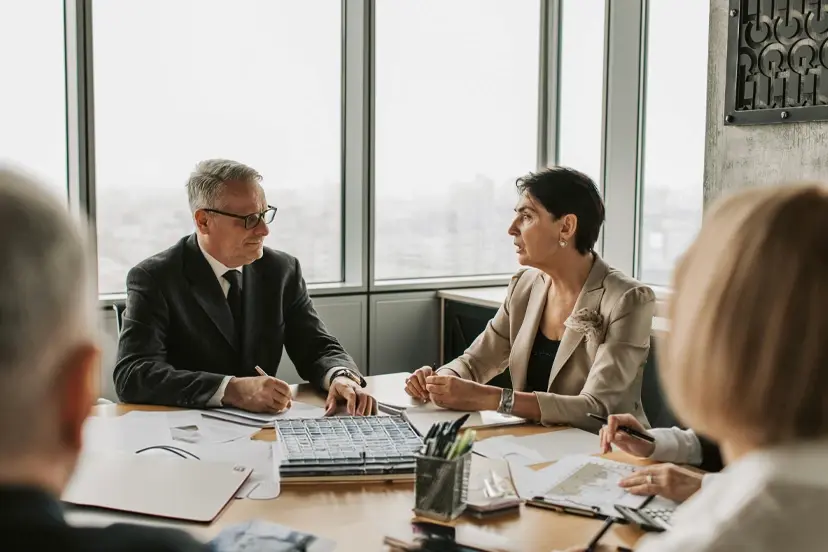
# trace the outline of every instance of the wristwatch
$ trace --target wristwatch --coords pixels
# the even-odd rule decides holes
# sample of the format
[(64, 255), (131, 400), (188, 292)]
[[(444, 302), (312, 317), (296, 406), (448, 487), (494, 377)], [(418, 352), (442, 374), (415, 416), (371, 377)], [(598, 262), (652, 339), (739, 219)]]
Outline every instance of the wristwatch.
[(330, 382), (333, 382), (335, 378), (342, 376), (346, 377), (357, 383), (361, 388), (365, 388), (367, 385), (367, 383), (363, 377), (359, 374), (351, 370), (343, 368), (334, 372), (330, 378)]
[(497, 409), (498, 413), (510, 415), (512, 412), (514, 404), (514, 392), (512, 389), (504, 388), (501, 393), (500, 403)]

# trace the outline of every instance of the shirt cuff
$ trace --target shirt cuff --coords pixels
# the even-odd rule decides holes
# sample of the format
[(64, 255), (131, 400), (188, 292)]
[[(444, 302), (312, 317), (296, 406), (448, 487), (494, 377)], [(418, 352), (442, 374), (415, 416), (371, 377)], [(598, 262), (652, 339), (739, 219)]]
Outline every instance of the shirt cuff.
[(671, 428), (659, 428), (648, 430), (655, 439), (655, 448), (650, 458), (655, 461), (699, 465), (702, 459), (701, 444), (692, 430), (684, 430), (675, 427)]
[(223, 406), (222, 402), (227, 386), (229, 382), (233, 376), (225, 376), (214, 394), (208, 401), (206, 406), (213, 408), (219, 408)]
[(341, 366), (337, 366), (328, 370), (325, 374), (323, 378), (322, 383), (323, 390), (328, 391), (330, 388), (332, 377), (334, 373), (340, 370), (346, 370), (354, 374), (359, 378), (359, 374), (353, 370), (347, 367)]

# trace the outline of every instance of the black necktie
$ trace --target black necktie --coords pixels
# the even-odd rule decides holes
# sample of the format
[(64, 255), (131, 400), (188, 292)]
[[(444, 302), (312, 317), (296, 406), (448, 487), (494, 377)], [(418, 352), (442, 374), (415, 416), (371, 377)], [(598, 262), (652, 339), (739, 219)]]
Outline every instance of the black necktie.
[(238, 270), (229, 270), (222, 275), (231, 284), (227, 296), (228, 303), (234, 320), (234, 326), (238, 346), (242, 346), (241, 337), (243, 329), (243, 320), (242, 297), (241, 283), (242, 275)]

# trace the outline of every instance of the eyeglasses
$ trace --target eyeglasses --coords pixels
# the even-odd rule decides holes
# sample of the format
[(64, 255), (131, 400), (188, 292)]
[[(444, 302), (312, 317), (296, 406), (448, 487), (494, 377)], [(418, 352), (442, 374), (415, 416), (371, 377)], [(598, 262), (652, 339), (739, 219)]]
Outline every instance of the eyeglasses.
[(243, 220), (245, 229), (254, 229), (262, 220), (267, 224), (273, 223), (277, 209), (275, 206), (268, 205), (267, 209), (261, 212), (247, 215), (239, 215), (214, 209), (203, 209), (204, 211), (218, 214), (238, 219)]

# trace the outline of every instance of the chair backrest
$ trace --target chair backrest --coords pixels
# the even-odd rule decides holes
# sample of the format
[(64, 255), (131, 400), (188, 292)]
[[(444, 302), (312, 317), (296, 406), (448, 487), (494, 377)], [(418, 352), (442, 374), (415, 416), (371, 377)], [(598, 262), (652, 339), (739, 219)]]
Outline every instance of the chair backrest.
[(669, 405), (660, 383), (657, 366), (656, 340), (651, 336), (649, 355), (645, 365), (642, 383), (642, 405), (645, 413), (652, 427), (660, 428), (677, 426), (681, 427), (675, 415)]
[(111, 306), (115, 314), (116, 326), (117, 334), (119, 337), (122, 329), (123, 316), (125, 309), (125, 304), (115, 303)]

